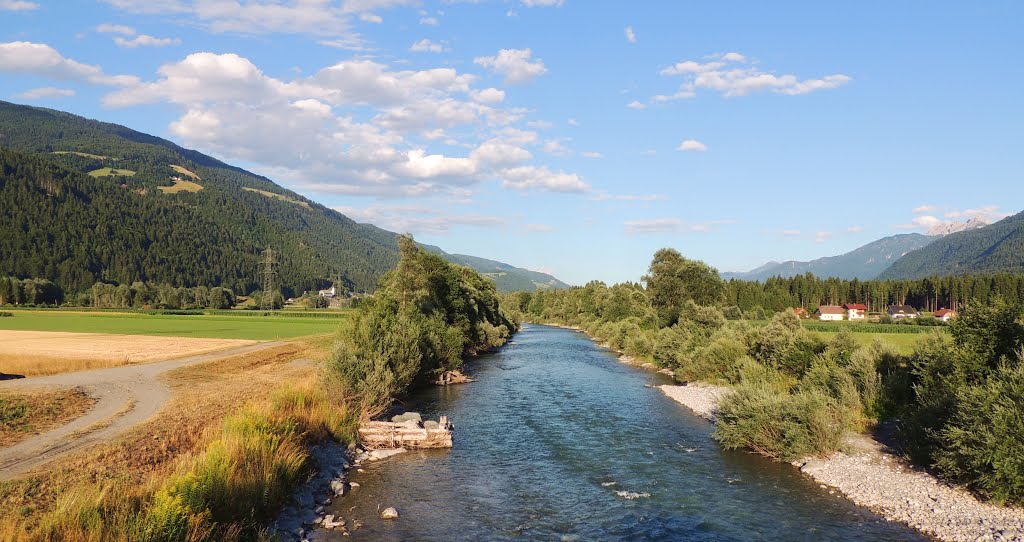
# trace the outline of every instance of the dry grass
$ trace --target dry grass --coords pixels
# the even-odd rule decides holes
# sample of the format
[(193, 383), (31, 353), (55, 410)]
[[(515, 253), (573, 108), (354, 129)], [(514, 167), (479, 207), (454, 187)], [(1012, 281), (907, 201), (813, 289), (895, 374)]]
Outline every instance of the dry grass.
[(74, 389), (7, 392), (0, 393), (0, 448), (12, 446), (33, 435), (42, 433), (65, 424), (87, 412), (96, 401), (82, 390), (74, 387)]
[(137, 173), (132, 170), (111, 168), (102, 168), (88, 172), (88, 174), (93, 177), (120, 176), (125, 176), (129, 177), (133, 176)]
[(199, 452), (209, 443), (227, 415), (238, 412), (246, 404), (269, 397), (286, 382), (293, 386), (313, 388), (316, 377), (316, 367), (291, 361), (319, 355), (319, 349), (303, 343), (291, 343), (278, 347), (176, 370), (167, 375), (174, 395), (169, 405), (152, 419), (115, 440), (76, 454), (44, 470), (17, 480), (0, 483), (0, 517), (22, 522), (15, 531), (10, 522), (0, 521), (0, 540), (16, 538), (5, 534), (36, 525), (43, 517), (57, 508), (60, 497), (88, 486), (98, 490), (112, 484), (146, 488), (166, 479), (188, 457)]
[(93, 159), (104, 160), (110, 158), (107, 156), (105, 156), (87, 153), (72, 151), (55, 151), (51, 153), (54, 154), (61, 155), (66, 154), (70, 154)]
[(177, 165), (171, 165), (170, 167), (176, 172), (183, 175), (187, 176), (195, 180), (202, 180), (199, 176), (193, 172), (181, 166)]
[(284, 201), (301, 206), (307, 209), (311, 208), (309, 204), (280, 194), (248, 187), (244, 187), (243, 190), (260, 194), (267, 197)]
[(203, 189), (203, 186), (190, 181), (178, 179), (173, 179), (173, 183), (171, 187), (163, 186), (156, 187), (161, 191), (168, 194), (172, 194), (182, 192), (198, 192)]
[(32, 377), (90, 369), (112, 367), (204, 353), (232, 347), (254, 344), (255, 341), (231, 339), (208, 339), (185, 337), (169, 337), (83, 333), (0, 330), (0, 373), (15, 374)]

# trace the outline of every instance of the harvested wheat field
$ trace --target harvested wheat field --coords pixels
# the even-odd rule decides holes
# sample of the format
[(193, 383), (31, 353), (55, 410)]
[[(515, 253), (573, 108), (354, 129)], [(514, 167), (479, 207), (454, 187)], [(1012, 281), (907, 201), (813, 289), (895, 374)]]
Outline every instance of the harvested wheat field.
[(0, 373), (22, 375), (27, 377), (55, 374), (86, 369), (110, 367), (172, 358), (209, 352), (257, 343), (250, 340), (205, 338), (58, 332), (0, 330)]

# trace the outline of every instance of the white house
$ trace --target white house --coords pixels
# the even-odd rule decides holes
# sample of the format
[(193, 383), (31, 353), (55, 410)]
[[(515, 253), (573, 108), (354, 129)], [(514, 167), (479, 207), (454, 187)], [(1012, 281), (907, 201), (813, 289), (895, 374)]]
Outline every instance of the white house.
[(843, 309), (847, 311), (847, 319), (852, 320), (862, 320), (866, 318), (867, 311), (867, 307), (865, 304), (855, 303), (848, 303), (843, 305)]
[(944, 322), (948, 322), (952, 318), (956, 317), (956, 312), (952, 310), (943, 308), (934, 312), (934, 316)]
[(912, 307), (908, 305), (893, 305), (888, 308), (887, 313), (892, 319), (897, 320), (906, 318), (913, 319), (918, 316), (918, 312)]
[(336, 295), (336, 291), (335, 286), (331, 285), (333, 286), (329, 289), (323, 290), (319, 290), (318, 295), (322, 297), (329, 299), (333, 299)]
[(842, 321), (846, 312), (842, 307), (823, 305), (825, 306), (820, 306), (816, 314), (819, 320), (826, 321)]

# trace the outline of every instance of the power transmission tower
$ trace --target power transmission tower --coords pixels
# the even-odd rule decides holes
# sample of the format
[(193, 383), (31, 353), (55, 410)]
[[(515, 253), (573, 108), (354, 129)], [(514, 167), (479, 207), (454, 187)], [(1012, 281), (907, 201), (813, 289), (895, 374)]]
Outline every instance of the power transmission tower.
[(276, 262), (274, 251), (269, 247), (265, 250), (260, 272), (263, 279), (263, 286), (260, 309), (265, 311), (274, 309), (274, 285), (276, 273), (274, 269)]

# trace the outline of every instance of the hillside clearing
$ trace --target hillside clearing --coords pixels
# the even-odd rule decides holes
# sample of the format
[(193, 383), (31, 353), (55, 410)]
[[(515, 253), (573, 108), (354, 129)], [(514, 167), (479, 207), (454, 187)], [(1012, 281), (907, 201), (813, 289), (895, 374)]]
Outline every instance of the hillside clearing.
[(204, 187), (191, 181), (180, 179), (172, 179), (172, 186), (160, 186), (156, 188), (167, 194), (172, 194), (182, 192), (200, 192)]
[(189, 170), (181, 166), (177, 165), (170, 165), (171, 169), (172, 169), (178, 173), (189, 177), (195, 180), (201, 180), (200, 176)]
[(102, 168), (91, 171), (88, 174), (93, 177), (100, 178), (98, 177), (117, 176), (124, 176), (129, 177), (133, 176), (137, 173), (131, 170), (111, 168), (107, 167), (108, 168)]
[(87, 153), (72, 151), (55, 151), (50, 154), (63, 155), (68, 154), (88, 158), (103, 160), (109, 159), (111, 157), (106, 156)]
[(284, 201), (301, 206), (307, 209), (311, 208), (308, 203), (301, 201), (279, 194), (271, 192), (248, 187), (243, 187), (243, 190), (260, 194), (267, 197)]

